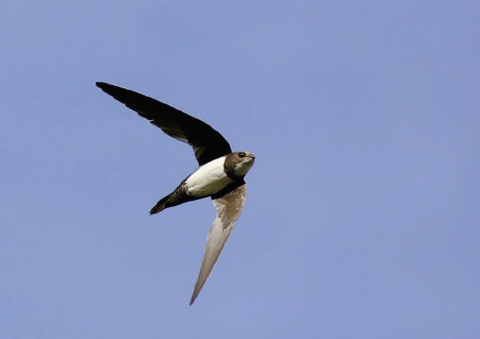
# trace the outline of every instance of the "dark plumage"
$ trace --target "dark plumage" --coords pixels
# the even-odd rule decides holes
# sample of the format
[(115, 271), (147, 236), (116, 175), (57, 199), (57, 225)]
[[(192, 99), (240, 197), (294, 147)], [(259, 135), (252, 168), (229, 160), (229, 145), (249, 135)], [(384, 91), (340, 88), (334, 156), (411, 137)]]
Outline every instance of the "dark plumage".
[(246, 185), (244, 177), (254, 163), (255, 156), (248, 152), (232, 152), (228, 141), (218, 132), (204, 122), (159, 101), (127, 89), (101, 82), (96, 82), (98, 87), (149, 121), (170, 136), (192, 146), (197, 160), (200, 167), (189, 176), (171, 193), (163, 198), (150, 210), (150, 214), (156, 214), (167, 208), (210, 196), (217, 210), (217, 214), (208, 234), (206, 249), (199, 274), (190, 303), (192, 304), (206, 281), (224, 246), (243, 208), (246, 196)]

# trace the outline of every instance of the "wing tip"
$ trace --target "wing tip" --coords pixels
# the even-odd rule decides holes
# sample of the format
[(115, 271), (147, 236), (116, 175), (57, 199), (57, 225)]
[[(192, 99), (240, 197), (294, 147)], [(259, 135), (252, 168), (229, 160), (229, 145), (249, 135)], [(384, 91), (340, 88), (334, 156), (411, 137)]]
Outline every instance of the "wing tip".
[(106, 93), (110, 95), (112, 95), (112, 93), (116, 87), (116, 86), (103, 82), (95, 82), (96, 86)]
[(108, 86), (110, 85), (104, 82), (95, 82), (96, 86), (102, 89)]
[(193, 291), (192, 296), (190, 300), (189, 306), (191, 306), (194, 302), (198, 296), (205, 282), (204, 280), (202, 284), (200, 276), (199, 274), (199, 278), (198, 278)]

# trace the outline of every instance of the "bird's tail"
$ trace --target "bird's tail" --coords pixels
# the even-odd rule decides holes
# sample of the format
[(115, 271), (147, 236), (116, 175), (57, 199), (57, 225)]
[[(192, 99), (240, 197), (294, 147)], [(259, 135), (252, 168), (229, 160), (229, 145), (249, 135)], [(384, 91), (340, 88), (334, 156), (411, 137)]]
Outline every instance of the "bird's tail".
[(159, 200), (155, 206), (150, 210), (150, 215), (158, 213), (167, 208), (179, 205), (189, 201), (197, 200), (204, 197), (195, 197), (189, 194), (188, 193), (186, 185), (182, 181), (182, 184), (175, 189), (172, 193)]
[(171, 194), (168, 195), (158, 201), (156, 205), (150, 210), (150, 215), (152, 215), (160, 212), (170, 206), (167, 206), (168, 199), (170, 198)]

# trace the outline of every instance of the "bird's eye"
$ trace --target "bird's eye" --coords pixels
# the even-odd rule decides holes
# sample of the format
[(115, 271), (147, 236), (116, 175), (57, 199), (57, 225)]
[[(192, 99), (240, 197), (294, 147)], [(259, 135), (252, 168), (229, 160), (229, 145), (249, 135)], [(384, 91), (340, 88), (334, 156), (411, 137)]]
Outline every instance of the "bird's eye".
[(242, 158), (246, 156), (245, 152), (240, 152), (239, 154), (239, 158), (240, 156)]

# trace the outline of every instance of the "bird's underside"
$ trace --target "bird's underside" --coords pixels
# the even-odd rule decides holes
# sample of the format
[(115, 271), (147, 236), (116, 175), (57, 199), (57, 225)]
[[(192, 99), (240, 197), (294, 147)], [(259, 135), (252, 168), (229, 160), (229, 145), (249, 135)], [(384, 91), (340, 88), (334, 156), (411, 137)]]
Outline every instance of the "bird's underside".
[(208, 234), (205, 252), (201, 267), (191, 300), (190, 305), (194, 302), (212, 270), (243, 208), (246, 196), (246, 185), (244, 177), (253, 164), (255, 156), (248, 152), (232, 152), (228, 141), (218, 132), (206, 123), (168, 105), (136, 92), (101, 82), (96, 82), (98, 87), (161, 129), (168, 135), (192, 146), (200, 167), (180, 184), (173, 192), (163, 198), (151, 209), (150, 214), (156, 214), (167, 208), (179, 205), (189, 201), (210, 197), (217, 210), (217, 214)]

